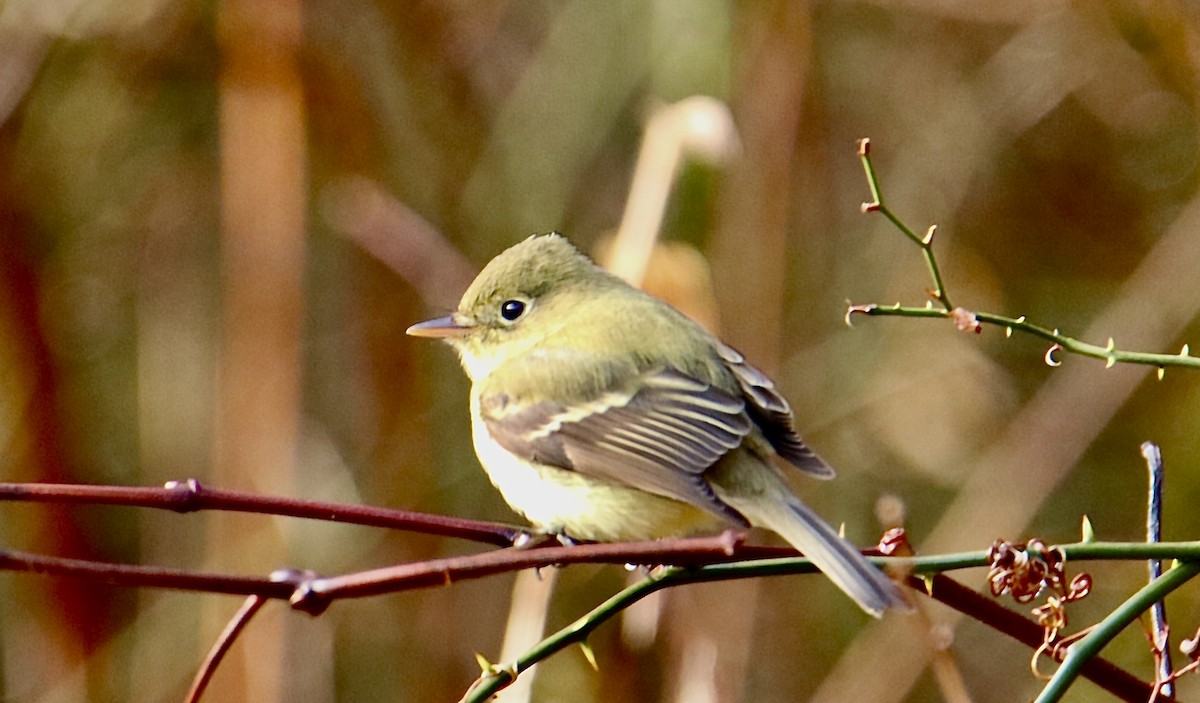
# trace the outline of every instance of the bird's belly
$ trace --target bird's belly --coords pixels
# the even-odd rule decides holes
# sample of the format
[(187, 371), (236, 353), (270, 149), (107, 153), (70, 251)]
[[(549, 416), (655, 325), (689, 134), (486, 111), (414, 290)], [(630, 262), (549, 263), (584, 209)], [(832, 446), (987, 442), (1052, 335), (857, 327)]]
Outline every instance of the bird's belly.
[(549, 532), (561, 532), (578, 539), (605, 541), (654, 539), (715, 531), (727, 525), (715, 515), (694, 506), (637, 489), (591, 478), (577, 472), (528, 461), (513, 455), (494, 441), (480, 423), (474, 423), (473, 436), (476, 452), (490, 479), (507, 503), (539, 529)]

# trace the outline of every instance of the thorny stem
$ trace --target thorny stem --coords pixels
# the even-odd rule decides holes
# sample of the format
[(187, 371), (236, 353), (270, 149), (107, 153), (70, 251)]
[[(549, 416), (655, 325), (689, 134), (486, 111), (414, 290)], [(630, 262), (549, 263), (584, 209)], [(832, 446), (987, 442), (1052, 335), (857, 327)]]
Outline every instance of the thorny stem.
[(510, 664), (489, 666), (461, 699), (459, 703), (482, 703), (514, 682), (520, 673), (536, 663), (572, 645), (585, 643), (588, 635), (615, 614), (652, 593), (681, 581), (681, 576), (686, 576), (688, 570), (681, 567), (670, 567), (616, 594), (573, 623), (540, 642), (519, 656)]
[(1160, 379), (1166, 367), (1200, 368), (1200, 357), (1191, 356), (1187, 344), (1179, 354), (1159, 354), (1119, 350), (1111, 338), (1105, 346), (1089, 344), (1047, 328), (1031, 324), (1022, 316), (1014, 318), (996, 314), (955, 309), (950, 303), (932, 247), (933, 227), (924, 238), (920, 236), (894, 214), (884, 201), (875, 170), (870, 158), (870, 141), (864, 138), (859, 143), (859, 153), (873, 201), (863, 204), (863, 212), (880, 212), (898, 230), (921, 248), (934, 286), (931, 294), (942, 306), (911, 307), (899, 305), (886, 306), (875, 304), (855, 305), (848, 307), (846, 319), (848, 323), (851, 315), (890, 316), (952, 319), (963, 329), (980, 330), (979, 323), (1003, 327), (1008, 334), (1016, 330), (1050, 341), (1052, 345), (1046, 353), (1046, 362), (1053, 367), (1061, 363), (1054, 358), (1055, 352), (1062, 351), (1104, 360), (1109, 368), (1116, 363), (1151, 365), (1158, 368)]
[[(1127, 351), (1116, 348), (1112, 340), (1105, 346), (1089, 344), (1062, 334), (1057, 330), (1052, 330), (1027, 322), (1023, 316), (1015, 318), (984, 312), (974, 312), (974, 316), (979, 322), (1023, 332), (1052, 342), (1051, 353), (1061, 350), (1088, 357), (1105, 360), (1109, 367), (1116, 363), (1126, 363), (1156, 366), (1161, 369), (1168, 366), (1184, 367), (1200, 369), (1200, 357), (1190, 355), (1187, 347), (1179, 354), (1163, 354)], [(946, 311), (930, 307), (912, 307), (899, 305), (883, 306), (874, 304), (852, 306), (848, 310), (848, 315), (859, 314), (870, 316), (890, 316), (932, 318), (946, 318), (950, 316)], [(1047, 361), (1056, 366), (1057, 362), (1051, 357)]]
[[(481, 703), (514, 682), (519, 675), (533, 665), (575, 644), (585, 644), (588, 634), (622, 610), (655, 591), (678, 585), (745, 578), (807, 573), (817, 571), (805, 558), (786, 558), (693, 567), (669, 567), (613, 596), (573, 623), (546, 638), (507, 664), (488, 665), (482, 675), (470, 687), (459, 703)], [(1058, 546), (1069, 560), (1122, 560), (1170, 555), (1200, 558), (1200, 542), (1147, 544), (1104, 542), (1089, 542)], [(867, 557), (878, 565), (886, 564), (911, 574), (935, 574), (954, 569), (986, 565), (987, 551), (974, 551), (954, 554), (923, 557)], [(1076, 666), (1081, 667), (1087, 662), (1081, 661)]]
[[(1043, 626), (1021, 614), (1004, 606), (994, 597), (982, 594), (944, 574), (935, 574), (930, 577), (909, 576), (908, 584), (919, 592), (923, 592), (939, 602), (1034, 650), (1041, 648), (1045, 644), (1046, 631)], [(1146, 682), (1102, 657), (1094, 657), (1084, 664), (1082, 675), (1120, 700), (1141, 703), (1150, 699), (1154, 692), (1154, 685)], [(1063, 659), (1060, 651), (1053, 649), (1045, 653), (1059, 662)], [(1169, 703), (1175, 700), (1172, 696), (1161, 696), (1156, 703)]]
[(1161, 577), (1146, 585), (1105, 618), (1085, 637), (1068, 648), (1068, 653), (1062, 664), (1038, 697), (1034, 703), (1057, 703), (1078, 676), (1084, 663), (1098, 654), (1103, 647), (1142, 613), (1168, 594), (1186, 583), (1200, 573), (1200, 562), (1187, 561), (1177, 563)]
[(870, 157), (870, 139), (864, 138), (859, 141), (858, 152), (871, 193), (873, 202), (863, 204), (863, 212), (878, 212), (886, 217), (902, 233), (921, 248), (934, 285), (931, 294), (942, 304), (945, 313), (954, 309), (947, 294), (937, 262), (932, 250), (932, 243), (936, 229), (932, 226), (924, 237), (919, 236), (890, 209), (884, 201), (873, 164)]

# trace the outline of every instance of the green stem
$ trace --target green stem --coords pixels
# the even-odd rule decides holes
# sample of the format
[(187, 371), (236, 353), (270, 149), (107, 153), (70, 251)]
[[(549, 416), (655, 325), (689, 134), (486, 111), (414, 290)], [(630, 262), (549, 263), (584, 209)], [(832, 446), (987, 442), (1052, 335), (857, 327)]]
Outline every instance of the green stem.
[(613, 615), (652, 593), (680, 581), (678, 576), (688, 571), (682, 567), (670, 567), (651, 577), (616, 594), (573, 623), (540, 642), (519, 656), (512, 664), (493, 668), (474, 683), (459, 703), (482, 703), (512, 683), (518, 675), (534, 664), (574, 644), (585, 642), (589, 634)]
[(953, 306), (948, 297), (932, 247), (934, 229), (932, 227), (925, 237), (920, 236), (898, 217), (885, 203), (878, 182), (877, 175), (870, 156), (869, 139), (860, 140), (859, 155), (873, 200), (873, 202), (864, 204), (864, 211), (878, 211), (901, 232), (921, 249), (934, 286), (932, 293), (946, 311), (952, 310)]
[[(1171, 367), (1200, 368), (1200, 357), (1191, 356), (1186, 347), (1180, 354), (1145, 353), (1118, 349), (1113, 341), (1104, 346), (1090, 344), (1052, 330), (1028, 322), (1022, 317), (1014, 318), (983, 312), (973, 313), (977, 322), (1023, 332), (1049, 341), (1059, 346), (1062, 350), (1083, 356), (1104, 360), (1110, 365), (1117, 363), (1128, 363), (1155, 366), (1160, 368)], [(950, 312), (930, 307), (921, 307), (866, 305), (858, 305), (849, 309), (850, 314), (862, 314), (870, 316), (890, 316), (928, 318), (949, 318)]]
[[(894, 306), (865, 305), (851, 306), (849, 313), (890, 316), (954, 318), (961, 328), (962, 322), (949, 300), (938, 264), (932, 249), (933, 227), (925, 237), (921, 237), (895, 215), (885, 202), (870, 155), (870, 141), (864, 138), (859, 143), (859, 155), (873, 200), (863, 205), (864, 212), (879, 212), (901, 233), (920, 247), (934, 285), (931, 292), (943, 309)], [(1166, 366), (1200, 368), (1200, 358), (1189, 355), (1187, 345), (1178, 355), (1135, 352), (1116, 349), (1113, 340), (1103, 347), (1086, 343), (1025, 321), (1023, 316), (1015, 319), (989, 313), (961, 311), (973, 316), (978, 322), (1002, 326), (1011, 331), (1015, 329), (1051, 341), (1058, 348), (1052, 347), (1047, 353), (1047, 362), (1057, 366), (1052, 357), (1054, 351), (1060, 350), (1105, 360), (1109, 366), (1119, 362), (1157, 366), (1160, 376)]]
[[(710, 565), (699, 567), (669, 567), (616, 594), (568, 626), (551, 635), (520, 655), (511, 664), (492, 666), (470, 688), (459, 703), (481, 703), (513, 682), (519, 674), (534, 664), (574, 644), (585, 643), (589, 634), (617, 613), (659, 589), (685, 584), (759, 577), (813, 573), (818, 571), (807, 558), (795, 557)], [(1087, 542), (1059, 545), (1068, 561), (1169, 559), (1192, 560), (1186, 564), (1200, 564), (1200, 541), (1151, 543)], [(866, 557), (879, 566), (888, 565), (917, 574), (927, 574), (988, 565), (987, 551), (971, 551), (943, 555), (916, 557)]]
[(1068, 648), (1066, 657), (1056, 673), (1034, 703), (1054, 703), (1060, 700), (1070, 686), (1079, 675), (1085, 663), (1100, 652), (1102, 648), (1143, 612), (1200, 573), (1200, 562), (1179, 562), (1159, 578), (1146, 585), (1098, 624), (1086, 637)]
[(1055, 548), (1061, 549), (1068, 561), (1119, 560), (1171, 559), (1190, 562), (1200, 560), (1200, 541), (1147, 543), (1141, 542), (1115, 542), (1095, 541), (1056, 545)]

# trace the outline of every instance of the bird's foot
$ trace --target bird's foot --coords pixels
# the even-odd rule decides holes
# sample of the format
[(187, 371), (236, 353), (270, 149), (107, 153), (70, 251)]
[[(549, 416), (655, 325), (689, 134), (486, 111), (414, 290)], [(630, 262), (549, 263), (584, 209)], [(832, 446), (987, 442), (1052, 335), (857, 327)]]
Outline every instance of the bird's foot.
[(556, 545), (567, 547), (577, 546), (580, 542), (561, 531), (550, 531), (546, 532), (536, 531), (524, 531), (519, 533), (513, 541), (513, 547), (520, 549), (530, 549)]

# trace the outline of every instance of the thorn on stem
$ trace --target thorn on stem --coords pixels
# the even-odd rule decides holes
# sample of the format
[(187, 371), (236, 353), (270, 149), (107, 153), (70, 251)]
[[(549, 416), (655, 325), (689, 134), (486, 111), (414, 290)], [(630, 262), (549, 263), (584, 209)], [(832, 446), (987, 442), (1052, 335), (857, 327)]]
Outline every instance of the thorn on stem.
[(1060, 344), (1055, 343), (1047, 350), (1044, 356), (1044, 361), (1048, 366), (1053, 367), (1061, 366), (1062, 362), (1054, 357), (1055, 353), (1063, 348)]
[(476, 662), (480, 669), (482, 675), (487, 676), (493, 675), (498, 672), (499, 668), (496, 664), (491, 663), (482, 653), (476, 652), (475, 654)]
[(858, 140), (857, 145), (858, 155), (860, 158), (869, 156), (870, 152), (870, 139), (865, 137)]
[(922, 240), (922, 244), (926, 247), (931, 246), (932, 242), (937, 231), (937, 225), (935, 224), (929, 227), (925, 236)]
[(864, 214), (878, 211), (881, 207), (881, 205), (877, 200), (872, 202), (863, 202), (861, 205), (861, 210)]
[(849, 305), (846, 313), (844, 319), (847, 326), (852, 327), (852, 314), (862, 314), (869, 315), (873, 313), (877, 306), (874, 304), (865, 304), (863, 305)]
[(585, 640), (578, 643), (581, 649), (585, 658), (594, 671), (599, 671), (599, 668), (595, 653), (588, 642)]

